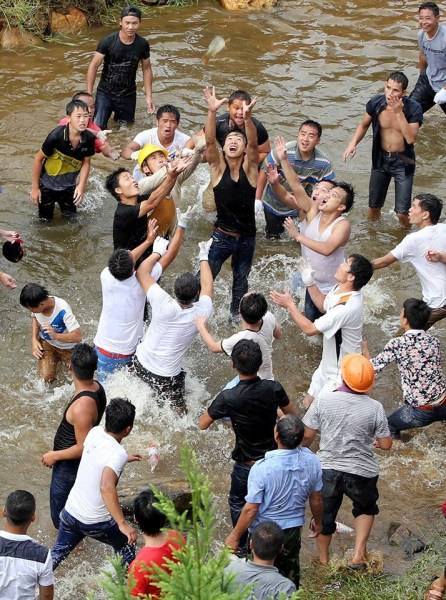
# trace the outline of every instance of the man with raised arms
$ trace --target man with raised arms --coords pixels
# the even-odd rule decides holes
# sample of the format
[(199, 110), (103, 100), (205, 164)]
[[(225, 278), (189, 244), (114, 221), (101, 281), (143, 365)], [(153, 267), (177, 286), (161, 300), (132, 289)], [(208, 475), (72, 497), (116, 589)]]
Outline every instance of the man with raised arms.
[(408, 213), (410, 206), (415, 165), (415, 157), (414, 144), (423, 119), (421, 106), (416, 100), (405, 96), (408, 84), (408, 78), (402, 72), (391, 72), (384, 86), (384, 93), (373, 96), (366, 105), (366, 111), (343, 155), (344, 161), (355, 156), (357, 146), (366, 134), (371, 123), (373, 131), (372, 167), (369, 185), (369, 205), (368, 216), (372, 219), (378, 219), (384, 204), (390, 182), (393, 177), (395, 184), (395, 211), (402, 226), (409, 227)]

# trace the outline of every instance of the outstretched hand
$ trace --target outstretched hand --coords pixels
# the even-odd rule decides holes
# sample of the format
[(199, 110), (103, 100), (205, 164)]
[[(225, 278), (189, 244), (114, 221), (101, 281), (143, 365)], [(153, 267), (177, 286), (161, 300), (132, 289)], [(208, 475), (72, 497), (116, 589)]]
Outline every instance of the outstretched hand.
[(290, 238), (294, 239), (295, 241), (299, 241), (299, 237), (300, 233), (293, 219), (289, 217), (287, 217), (284, 221), (284, 227), (288, 234)]
[(286, 142), (284, 137), (280, 136), (276, 136), (274, 140), (274, 146), (276, 158), (277, 158), (279, 162), (281, 162), (287, 160)]
[(217, 112), (220, 107), (229, 100), (226, 98), (221, 99), (217, 99), (215, 93), (215, 87), (207, 86), (204, 90), (204, 97), (208, 105), (208, 109), (212, 112)]
[(243, 119), (245, 120), (251, 117), (252, 115), (252, 109), (255, 105), (257, 101), (257, 99), (255, 96), (249, 104), (245, 101), (243, 101), (243, 106), (242, 104), (243, 112)]
[(275, 290), (270, 293), (271, 300), (277, 305), (287, 309), (293, 306), (294, 304), (293, 298), (289, 292), (281, 293)]
[(270, 185), (274, 185), (279, 183), (280, 181), (280, 176), (276, 165), (275, 165), (268, 163), (266, 168), (266, 172), (267, 180)]
[(158, 223), (157, 219), (150, 219), (148, 223), (147, 234), (147, 241), (152, 245), (157, 236), (158, 228)]
[(177, 158), (167, 163), (167, 172), (172, 175), (177, 176), (182, 172), (191, 164), (192, 160), (192, 156), (188, 155), (183, 157)]

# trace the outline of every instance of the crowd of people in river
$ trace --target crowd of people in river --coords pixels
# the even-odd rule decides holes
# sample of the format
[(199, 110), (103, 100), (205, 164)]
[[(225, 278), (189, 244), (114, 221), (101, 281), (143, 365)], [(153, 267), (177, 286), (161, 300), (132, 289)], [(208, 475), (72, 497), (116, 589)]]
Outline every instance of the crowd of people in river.
[[(28, 282), (20, 292), (20, 304), (32, 314), (31, 348), (44, 382), (55, 381), (59, 362), (69, 367), (76, 393), (64, 410), (52, 448), (42, 456), (42, 464), (52, 469), (49, 506), (57, 537), (51, 552), (26, 534), (36, 511), (34, 495), (21, 489), (11, 493), (5, 502), (5, 528), (0, 533), (0, 598), (33, 598), (38, 583), (42, 600), (53, 598), (53, 571), (86, 536), (112, 546), (131, 570), (134, 596), (159, 597), (159, 590), (150, 575), (150, 565), (165, 566), (185, 541), (181, 533), (166, 529), (166, 518), (155, 506), (152, 492), (142, 492), (134, 502), (135, 519), (144, 536), (144, 546), (135, 557), (137, 530), (124, 518), (116, 487), (126, 463), (143, 459), (140, 455), (128, 455), (121, 443), (132, 431), (136, 408), (124, 397), (107, 400), (103, 384), (112, 373), (125, 368), (149, 385), (155, 397), (181, 416), (187, 412), (183, 359), (198, 334), (209, 351), (230, 356), (236, 374), (199, 417), (198, 427), (205, 431), (217, 420), (229, 420), (234, 431), (233, 467), (228, 500), (233, 528), (224, 543), (237, 554), (226, 568), (233, 586), (251, 585), (255, 600), (291, 595), (300, 585), (299, 553), (307, 501), (312, 515), (310, 527), (317, 543), (320, 564), (328, 564), (330, 543), (337, 526), (336, 517), (345, 495), (353, 502), (355, 545), (349, 569), (360, 572), (367, 567), (367, 544), (378, 509), (378, 463), (373, 449), (388, 450), (403, 431), (446, 419), (446, 384), (439, 341), (428, 329), (446, 317), (446, 224), (440, 223), (443, 201), (432, 193), (411, 194), (416, 164), (414, 146), (425, 112), (437, 103), (446, 113), (446, 27), (440, 24), (438, 5), (428, 1), (419, 6), (420, 77), (408, 97), (408, 78), (397, 70), (386, 77), (383, 93), (372, 97), (343, 157), (352, 158), (371, 124), (374, 132), (369, 197), (369, 218), (378, 219), (392, 178), (395, 183), (395, 212), (403, 228), (417, 228), (384, 256), (371, 260), (360, 254), (345, 253), (352, 232), (348, 216), (354, 205), (354, 188), (336, 178), (331, 161), (319, 148), (323, 127), (311, 118), (299, 124), (296, 140), (288, 142), (278, 135), (272, 145), (265, 126), (252, 115), (257, 100), (240, 89), (218, 99), (214, 88), (204, 89), (207, 112), (204, 127), (191, 137), (179, 130), (180, 111), (169, 103), (156, 109), (156, 127), (139, 133), (121, 151), (108, 143), (106, 128), (112, 113), (118, 122), (133, 122), (136, 108), (136, 71), (142, 65), (147, 110), (154, 113), (149, 42), (138, 34), (142, 12), (131, 6), (122, 10), (119, 30), (100, 41), (88, 68), (86, 90), (76, 93), (67, 105), (65, 118), (47, 136), (33, 161), (31, 198), (41, 219), (52, 220), (56, 203), (64, 217), (73, 219), (84, 198), (93, 154), (100, 153), (112, 160), (135, 160), (135, 169), (119, 168), (108, 174), (104, 186), (117, 203), (113, 223), (113, 252), (101, 273), (102, 309), (93, 346), (83, 341), (82, 329), (68, 302), (50, 292), (40, 283)], [(266, 239), (287, 235), (300, 246), (303, 259), (295, 280), (306, 292), (302, 311), (290, 292), (271, 290), (270, 301), (286, 310), (301, 333), (322, 338), (322, 356), (303, 400), (305, 415), (274, 377), (272, 345), (283, 333), (263, 294), (247, 289), (256, 243), (256, 216), (264, 212)], [(411, 263), (419, 278), (423, 298), (406, 298), (399, 314), (403, 334), (388, 341), (376, 357), (371, 357), (363, 333), (363, 290), (376, 271), (398, 261)], [(202, 202), (217, 213), (210, 240), (201, 242), (191, 270), (176, 277), (172, 296), (160, 285), (162, 275), (181, 252), (187, 230), (198, 216), (196, 205), (180, 211), (183, 183), (202, 162), (209, 166), (210, 184)], [(216, 341), (207, 324), (213, 313), (213, 282), (229, 257), (233, 276), (230, 320), (239, 330), (228, 338)], [(393, 361), (398, 365), (404, 404), (387, 416), (381, 403), (369, 397), (377, 374)], [(446, 578), (438, 578), (427, 593), (430, 600), (444, 597)], [(20, 248), (21, 240), (15, 231), (0, 230), (7, 243)], [(13, 278), (2, 272), (0, 281), (8, 288), (17, 286)], [(94, 99), (93, 90), (98, 67), (104, 65)], [(318, 455), (309, 449), (318, 435)], [(227, 103), (227, 112), (217, 113)]]

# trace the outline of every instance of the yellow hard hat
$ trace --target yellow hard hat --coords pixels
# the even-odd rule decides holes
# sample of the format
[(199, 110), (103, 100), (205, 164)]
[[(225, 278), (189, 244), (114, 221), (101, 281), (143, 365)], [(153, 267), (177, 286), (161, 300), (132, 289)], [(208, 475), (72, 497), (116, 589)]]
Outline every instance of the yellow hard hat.
[(374, 384), (375, 372), (372, 363), (367, 358), (360, 354), (355, 354), (353, 353), (345, 355), (341, 363), (341, 371), (342, 377), (347, 386), (353, 390), (360, 393), (364, 393), (370, 390)]
[(168, 156), (168, 151), (164, 148), (151, 144), (145, 144), (141, 149), (138, 154), (137, 162), (141, 168), (142, 164), (148, 157), (156, 152), (162, 152), (167, 160)]

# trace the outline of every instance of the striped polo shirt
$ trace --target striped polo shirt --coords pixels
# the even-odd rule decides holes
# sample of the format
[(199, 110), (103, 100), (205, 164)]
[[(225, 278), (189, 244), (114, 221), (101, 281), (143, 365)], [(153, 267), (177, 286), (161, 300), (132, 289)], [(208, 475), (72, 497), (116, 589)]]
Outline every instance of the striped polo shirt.
[(36, 596), (36, 586), (50, 586), (54, 583), (51, 554), (48, 548), (40, 544), (27, 535), (13, 534), (3, 530), (0, 533), (0, 598), (11, 600), (34, 600)]
[[(308, 195), (310, 195), (315, 184), (323, 180), (334, 180), (335, 176), (332, 166), (331, 160), (322, 152), (317, 148), (315, 148), (312, 158), (305, 160), (302, 159), (298, 148), (297, 141), (293, 141), (286, 144), (287, 154), (289, 163), (293, 167)], [(263, 196), (263, 202), (267, 211), (279, 216), (297, 216), (297, 211), (291, 209), (280, 202), (275, 195), (270, 185), (267, 183)], [(278, 162), (272, 150), (265, 159), (262, 165), (262, 169), (266, 172), (268, 164), (277, 165), (280, 176), (280, 183), (289, 191), (291, 191), (289, 186), (281, 170)]]

